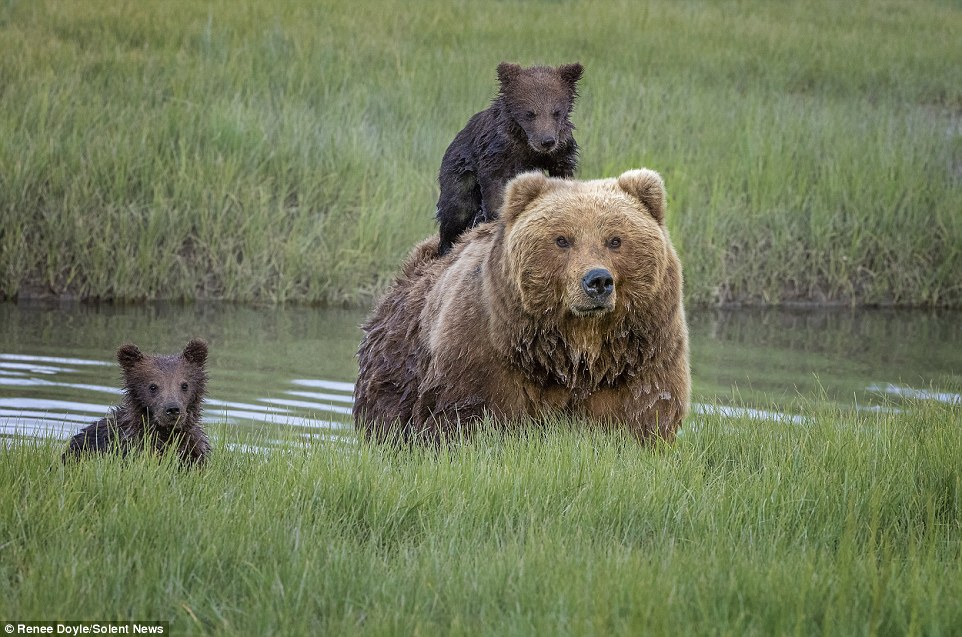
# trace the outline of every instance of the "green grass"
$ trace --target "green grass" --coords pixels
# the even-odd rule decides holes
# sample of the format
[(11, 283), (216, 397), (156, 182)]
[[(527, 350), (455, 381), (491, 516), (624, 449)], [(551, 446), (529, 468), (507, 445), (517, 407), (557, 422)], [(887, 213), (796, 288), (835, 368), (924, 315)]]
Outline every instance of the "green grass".
[(0, 1), (0, 262), (0, 297), (54, 295), (122, 300), (210, 298), (268, 302), (365, 303), (387, 284), (409, 246), (435, 229), (436, 174), (443, 150), (470, 115), (484, 107), (496, 91), (494, 68), (503, 58), (529, 64), (580, 61), (587, 66), (575, 119), (582, 148), (581, 177), (611, 176), (642, 164), (664, 173), (671, 198), (670, 225), (685, 266), (689, 303), (777, 303), (791, 301), (962, 306), (962, 57), (962, 9), (955, 3), (937, 1), (785, 2), (572, 2), (420, 3), (416, 11), (386, 1), (306, 3), (146, 1), (77, 3)]
[(309, 445), (259, 456), (220, 448), (203, 472), (188, 472), (141, 457), (130, 461), (102, 458), (62, 467), (59, 442), (37, 445), (12, 442), (0, 455), (0, 619), (149, 619), (170, 621), (173, 634), (677, 635), (682, 634), (759, 635), (951, 635), (962, 629), (962, 447), (958, 406), (912, 404), (903, 414), (851, 414), (811, 401), (797, 408), (812, 419), (804, 427), (697, 416), (672, 448), (644, 449), (628, 438), (585, 431), (546, 431), (528, 436), (486, 437), (438, 453), (356, 445)]

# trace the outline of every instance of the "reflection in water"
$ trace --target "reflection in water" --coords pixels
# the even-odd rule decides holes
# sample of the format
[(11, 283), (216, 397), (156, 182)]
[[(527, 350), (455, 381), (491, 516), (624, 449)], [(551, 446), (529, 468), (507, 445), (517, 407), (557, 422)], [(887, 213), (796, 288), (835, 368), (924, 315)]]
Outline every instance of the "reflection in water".
[[(0, 436), (67, 437), (101, 417), (120, 400), (120, 372), (113, 355), (120, 343), (134, 342), (147, 352), (176, 353), (192, 337), (202, 337), (211, 345), (208, 366), (210, 381), (204, 415), (209, 431), (224, 445), (242, 449), (277, 444), (292, 434), (308, 440), (352, 440), (351, 407), (356, 365), (355, 353), (365, 312), (308, 308), (251, 308), (226, 304), (174, 305), (156, 304), (133, 307), (0, 303)], [(845, 406), (873, 410), (897, 410), (903, 399), (930, 400), (962, 405), (962, 315), (942, 312), (758, 311), (723, 312), (694, 309), (689, 312), (694, 395), (693, 430), (700, 414), (805, 424), (806, 420), (792, 409), (796, 400), (817, 397)]]
[(46, 393), (55, 394), (66, 389), (90, 393), (120, 394), (119, 389), (97, 385), (64, 382), (50, 378), (74, 371), (76, 367), (89, 366), (100, 369), (105, 362), (71, 358), (6, 354), (0, 352), (0, 388), (16, 387), (24, 395), (12, 398), (0, 396), (0, 435), (11, 435), (66, 438), (89, 421), (99, 419), (106, 412), (102, 404), (47, 398), (35, 398), (30, 396), (30, 388), (42, 388)]
[(702, 415), (719, 415), (730, 418), (745, 418), (752, 420), (803, 424), (808, 420), (802, 416), (782, 413), (777, 411), (704, 403), (692, 403), (692, 413)]
[(918, 400), (931, 400), (943, 403), (957, 405), (962, 403), (962, 395), (957, 393), (937, 392), (925, 390), (921, 390), (889, 384), (882, 386), (872, 384), (867, 389), (868, 391), (881, 393)]
[[(927, 394), (957, 393), (962, 385), (962, 316), (959, 312), (894, 310), (764, 310), (710, 311), (697, 309), (689, 312), (692, 370), (696, 396), (727, 403), (757, 405), (785, 405), (814, 397), (861, 409), (897, 408), (904, 398), (927, 399)], [(912, 389), (910, 393), (878, 390), (889, 385)]]
[(209, 432), (227, 445), (271, 444), (264, 438), (275, 435), (284, 440), (293, 435), (312, 440), (353, 437), (350, 409), (353, 379), (356, 373), (354, 356), (364, 311), (236, 307), (229, 304), (203, 305), (156, 304), (133, 307), (94, 306), (75, 304), (0, 304), (0, 324), (5, 325), (0, 340), (0, 436), (22, 435), (66, 438), (103, 416), (121, 400), (121, 372), (115, 360), (116, 349), (125, 342), (137, 343), (144, 351), (155, 353), (178, 352), (191, 337), (205, 338), (210, 346), (208, 394), (203, 414)]
[[(105, 416), (110, 408), (121, 401), (122, 392), (120, 388), (70, 381), (83, 373), (79, 366), (90, 366), (100, 373), (112, 363), (93, 360), (0, 354), (0, 387), (16, 387), (20, 397), (0, 397), (0, 435), (13, 436), (68, 438), (84, 426)], [(343, 432), (349, 423), (337, 417), (351, 414), (353, 384), (344, 382), (304, 379), (288, 381), (294, 386), (319, 387), (329, 390), (323, 393), (298, 390), (281, 390), (286, 394), (309, 400), (295, 400), (255, 396), (253, 402), (232, 402), (210, 397), (205, 401), (205, 422), (223, 422), (234, 427), (260, 427), (266, 425), (294, 429), (297, 434), (316, 438), (325, 432)], [(100, 394), (105, 396), (91, 396), (99, 402), (84, 402), (51, 398), (37, 398), (30, 394), (39, 393), (47, 395), (75, 394)], [(333, 418), (319, 418), (314, 415), (329, 415)]]

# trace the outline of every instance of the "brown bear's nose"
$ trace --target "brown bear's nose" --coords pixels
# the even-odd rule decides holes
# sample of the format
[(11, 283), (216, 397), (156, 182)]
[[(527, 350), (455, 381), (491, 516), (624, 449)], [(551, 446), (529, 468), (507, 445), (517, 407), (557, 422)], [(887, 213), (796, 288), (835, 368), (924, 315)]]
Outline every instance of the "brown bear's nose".
[(544, 137), (540, 142), (541, 147), (546, 150), (551, 150), (556, 144), (556, 139), (553, 137)]
[(586, 294), (591, 298), (597, 300), (604, 300), (613, 292), (613, 278), (610, 272), (606, 269), (600, 268), (589, 270), (582, 280), (582, 286)]
[(180, 415), (180, 407), (175, 404), (169, 403), (164, 406), (164, 411), (166, 416), (175, 418)]

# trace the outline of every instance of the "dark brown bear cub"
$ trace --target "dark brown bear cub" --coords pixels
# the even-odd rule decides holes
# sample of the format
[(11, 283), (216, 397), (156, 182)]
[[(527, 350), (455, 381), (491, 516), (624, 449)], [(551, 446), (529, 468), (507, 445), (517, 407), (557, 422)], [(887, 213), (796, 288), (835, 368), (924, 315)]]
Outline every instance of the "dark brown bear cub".
[(102, 453), (116, 451), (125, 455), (132, 449), (147, 445), (162, 454), (172, 446), (184, 464), (203, 463), (210, 450), (210, 444), (200, 422), (202, 406), (206, 390), (207, 374), (205, 368), (208, 350), (205, 341), (194, 339), (187, 344), (182, 353), (168, 356), (143, 354), (136, 345), (126, 344), (118, 349), (117, 358), (122, 369), (125, 397), (122, 403), (112, 409), (109, 416), (86, 427), (71, 439), (63, 459), (88, 453)]
[(497, 69), (501, 90), (489, 108), (474, 115), (456, 136), (444, 154), (439, 173), (440, 194), (436, 214), (440, 229), (439, 255), (447, 253), (460, 234), (482, 222), (494, 220), (499, 213), (506, 181), (520, 173), (535, 170), (547, 171), (548, 176), (570, 178), (576, 170), (578, 147), (572, 135), (574, 129), (570, 116), (577, 94), (576, 85), (583, 72), (582, 64), (576, 63), (556, 67), (538, 66), (523, 68), (519, 65), (502, 62)]

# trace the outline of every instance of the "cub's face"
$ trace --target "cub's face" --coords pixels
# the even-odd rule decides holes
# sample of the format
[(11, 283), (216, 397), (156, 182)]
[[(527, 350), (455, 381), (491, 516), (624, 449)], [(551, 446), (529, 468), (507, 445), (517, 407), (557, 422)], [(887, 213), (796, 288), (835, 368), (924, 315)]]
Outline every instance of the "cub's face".
[(617, 179), (582, 182), (546, 178), (537, 172), (524, 175), (509, 183), (504, 210), (507, 269), (520, 294), (525, 311), (531, 314), (561, 318), (565, 316), (588, 319), (623, 315), (649, 302), (661, 289), (672, 254), (663, 225), (664, 190), (661, 178), (652, 171), (632, 171)]
[(125, 391), (133, 402), (147, 411), (150, 426), (164, 430), (178, 429), (186, 422), (188, 413), (197, 413), (205, 395), (207, 377), (205, 369), (207, 346), (202, 340), (192, 340), (180, 355), (156, 356), (143, 354), (136, 345), (129, 344), (121, 347), (117, 354), (123, 373)]
[(534, 67), (526, 69), (514, 64), (502, 63), (498, 68), (501, 92), (511, 119), (523, 130), (529, 146), (536, 152), (543, 154), (552, 153), (560, 144), (569, 141), (573, 127), (569, 119), (577, 93), (576, 84), (582, 74), (582, 66), (578, 63), (556, 67)]

